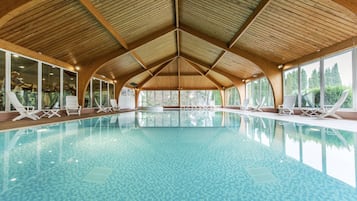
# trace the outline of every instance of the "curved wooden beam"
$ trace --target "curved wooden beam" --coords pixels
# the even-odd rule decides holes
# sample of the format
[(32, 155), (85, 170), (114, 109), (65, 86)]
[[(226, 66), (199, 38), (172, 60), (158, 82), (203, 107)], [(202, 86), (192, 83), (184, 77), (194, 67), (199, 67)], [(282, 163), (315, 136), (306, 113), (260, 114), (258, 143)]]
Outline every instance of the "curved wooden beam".
[(261, 69), (263, 73), (264, 73), (271, 84), (274, 96), (275, 107), (282, 104), (283, 96), (282, 98), (283, 90), (282, 86), (283, 84), (281, 75), (281, 71), (277, 68), (278, 64), (270, 61), (262, 57), (238, 48), (228, 48), (224, 42), (220, 41), (209, 36), (184, 25), (180, 25), (180, 30), (202, 40), (203, 40), (221, 49), (231, 53), (238, 56), (251, 62)]
[(122, 46), (126, 49), (128, 49), (128, 46), (126, 42), (120, 35), (112, 26), (102, 15), (94, 6), (89, 0), (80, 0), (80, 3), (87, 9), (89, 13), (91, 13), (94, 17), (106, 30), (110, 32), (110, 33), (120, 44)]
[(355, 0), (331, 0), (350, 10), (351, 11), (355, 14), (357, 14), (357, 1)]
[(6, 2), (2, 1), (1, 3), (0, 14), (0, 28), (12, 19), (18, 15), (26, 11), (27, 10), (32, 8), (41, 3), (47, 1), (45, 0), (10, 0)]
[(151, 69), (159, 65), (161, 65), (171, 61), (172, 60), (176, 58), (176, 55), (172, 55), (172, 56), (167, 57), (153, 63), (147, 66), (147, 69), (139, 69), (133, 72), (128, 74), (121, 77), (117, 77), (116, 80), (118, 80), (116, 85), (115, 92), (115, 97), (118, 97), (119, 99), (119, 94), (121, 90), (128, 81), (129, 80), (134, 77)]
[[(238, 90), (240, 94), (241, 98), (241, 100), (244, 99), (245, 91), (245, 84), (246, 83), (242, 82), (242, 78), (237, 77), (229, 73), (218, 69), (219, 68), (213, 68), (215, 69), (211, 69), (211, 71), (218, 73), (224, 76), (232, 82), (233, 84)], [(211, 67), (200, 60), (193, 58), (187, 55), (182, 55), (182, 57), (186, 60), (208, 69)]]
[(270, 0), (261, 0), (260, 2), (254, 11), (248, 18), (240, 28), (239, 30), (232, 39), (228, 46), (230, 48), (232, 48), (234, 45), (245, 32), (252, 24), (263, 11), (269, 4), (272, 1)]
[(222, 84), (221, 84), (217, 81), (211, 77), (209, 77), (206, 75), (205, 74), (205, 73), (200, 70), (198, 65), (192, 62), (188, 61), (187, 61), (193, 69), (197, 72), (202, 76), (203, 76), (208, 80), (214, 84), (218, 90), (222, 90)]
[(139, 84), (138, 84), (137, 88), (141, 89), (143, 86), (144, 85), (149, 81), (155, 77), (165, 68), (172, 62), (176, 59), (174, 59), (172, 60), (167, 62), (161, 65), (160, 66), (156, 71)]
[[(131, 54), (131, 51), (134, 51), (139, 48), (150, 42), (174, 31), (176, 31), (176, 28), (172, 26), (169, 26), (152, 34), (149, 36), (140, 39), (133, 43), (129, 45), (129, 49), (126, 50), (120, 53), (116, 52), (113, 52), (100, 58), (95, 58), (91, 60), (89, 60), (85, 63), (80, 64), (82, 67), (82, 71), (81, 69), (78, 73), (79, 80), (78, 78), (78, 93), (79, 99), (82, 104), (84, 103), (84, 96), (86, 88), (87, 87), (92, 76), (96, 74), (96, 72), (105, 66), (105, 64), (118, 57), (123, 56), (129, 54)], [(119, 92), (118, 94), (115, 95), (119, 95)], [(149, 68), (148, 65), (147, 68)], [(143, 71), (145, 71), (144, 68)]]

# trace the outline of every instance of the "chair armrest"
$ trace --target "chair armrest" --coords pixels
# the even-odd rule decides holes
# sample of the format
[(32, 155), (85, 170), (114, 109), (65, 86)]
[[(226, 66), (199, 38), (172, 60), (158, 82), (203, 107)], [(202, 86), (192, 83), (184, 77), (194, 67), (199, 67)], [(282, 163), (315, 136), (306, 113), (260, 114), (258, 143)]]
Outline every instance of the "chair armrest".
[(35, 109), (35, 107), (33, 106), (22, 106), (28, 111), (34, 111)]

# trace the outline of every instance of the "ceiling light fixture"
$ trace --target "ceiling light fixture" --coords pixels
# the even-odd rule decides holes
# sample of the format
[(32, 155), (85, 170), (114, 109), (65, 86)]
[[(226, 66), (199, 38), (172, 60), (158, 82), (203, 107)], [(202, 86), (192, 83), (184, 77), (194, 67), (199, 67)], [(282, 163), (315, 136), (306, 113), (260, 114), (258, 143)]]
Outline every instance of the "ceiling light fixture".
[(80, 66), (75, 66), (75, 70), (78, 71), (80, 70)]
[(278, 64), (278, 69), (282, 69), (284, 66), (284, 64), (280, 64), (279, 66)]
[(24, 69), (26, 67), (24, 66), (19, 66), (20, 69)]

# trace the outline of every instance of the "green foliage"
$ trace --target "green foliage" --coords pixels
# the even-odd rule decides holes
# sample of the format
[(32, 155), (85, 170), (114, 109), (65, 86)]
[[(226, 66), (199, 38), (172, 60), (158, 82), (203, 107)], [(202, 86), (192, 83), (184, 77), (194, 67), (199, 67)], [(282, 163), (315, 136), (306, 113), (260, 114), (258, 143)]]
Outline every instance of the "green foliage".
[(288, 71), (287, 71), (285, 75), (284, 76), (284, 93), (285, 95), (289, 95), (298, 94), (298, 73), (297, 69), (292, 70)]
[(338, 64), (336, 62), (332, 68), (327, 68), (325, 71), (325, 86), (338, 86), (342, 85), (342, 83), (340, 75), (338, 68)]
[(312, 72), (311, 77), (309, 79), (309, 88), (318, 88), (320, 85), (320, 76), (317, 70), (315, 68)]
[[(341, 96), (342, 92), (346, 89), (349, 89), (349, 94), (346, 100), (342, 106), (342, 108), (352, 108), (353, 103), (352, 100), (352, 90), (350, 87), (340, 86), (328, 86), (325, 88), (324, 105), (332, 105), (337, 102), (337, 101)], [(314, 95), (315, 99), (314, 98), (315, 106), (316, 107), (318, 107), (320, 102), (320, 88), (313, 88), (315, 89), (310, 89), (308, 93), (310, 93)]]

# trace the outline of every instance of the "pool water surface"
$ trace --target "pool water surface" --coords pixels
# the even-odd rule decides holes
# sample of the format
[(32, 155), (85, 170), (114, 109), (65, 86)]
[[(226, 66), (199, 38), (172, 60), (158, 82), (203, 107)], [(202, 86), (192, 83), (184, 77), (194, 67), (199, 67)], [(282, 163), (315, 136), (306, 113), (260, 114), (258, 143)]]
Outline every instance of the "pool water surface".
[(357, 138), (356, 133), (264, 118), (212, 110), (186, 111), (173, 110), (161, 112), (131, 112), (16, 130), (0, 132), (0, 200), (12, 201), (33, 200), (188, 200), (335, 200), (357, 200), (356, 177)]

